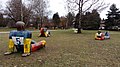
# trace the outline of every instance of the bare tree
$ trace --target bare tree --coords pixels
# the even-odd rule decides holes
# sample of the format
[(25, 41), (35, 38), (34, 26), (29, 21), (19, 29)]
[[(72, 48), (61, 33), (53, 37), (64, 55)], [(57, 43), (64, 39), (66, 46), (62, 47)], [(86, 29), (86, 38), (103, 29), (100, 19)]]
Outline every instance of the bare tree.
[(67, 4), (68, 2), (70, 4), (69, 9), (76, 11), (78, 11), (79, 19), (78, 32), (76, 33), (81, 33), (81, 23), (82, 19), (81, 21), (82, 14), (83, 14), (87, 11), (89, 11), (93, 9), (97, 9), (95, 10), (100, 11), (106, 8), (107, 6), (108, 8), (108, 4), (106, 4), (105, 5), (104, 0), (67, 0)]
[[(49, 1), (43, 0), (22, 0), (24, 1), (20, 0), (9, 0), (7, 4), (7, 10), (5, 11), (12, 20), (14, 20), (14, 22), (19, 21), (20, 20), (25, 22), (27, 26), (29, 23), (28, 23), (32, 17), (32, 20), (34, 16), (34, 21), (36, 17), (37, 20), (41, 20), (41, 22), (44, 20), (42, 20), (44, 15), (48, 13), (46, 13), (47, 9), (46, 11), (47, 6), (47, 2)], [(42, 25), (42, 23), (40, 24)]]
[(30, 7), (26, 7), (25, 3), (22, 3), (22, 0), (9, 0), (7, 3), (6, 7), (7, 9), (5, 12), (14, 22), (21, 21), (25, 22), (27, 26), (31, 13), (32, 13), (32, 12)]
[(6, 14), (8, 14), (8, 16), (16, 22), (16, 21), (21, 20), (21, 14), (20, 16), (21, 12), (20, 8), (21, 8), (20, 4), (20, 0), (10, 0), (8, 3), (6, 9), (7, 7)]
[(32, 10), (34, 14), (34, 16), (38, 19), (36, 21), (36, 25), (40, 24), (37, 22), (40, 21), (41, 28), (42, 26), (44, 16), (47, 16), (49, 11), (47, 10), (48, 4), (48, 0), (31, 0), (32, 7), (33, 9)]

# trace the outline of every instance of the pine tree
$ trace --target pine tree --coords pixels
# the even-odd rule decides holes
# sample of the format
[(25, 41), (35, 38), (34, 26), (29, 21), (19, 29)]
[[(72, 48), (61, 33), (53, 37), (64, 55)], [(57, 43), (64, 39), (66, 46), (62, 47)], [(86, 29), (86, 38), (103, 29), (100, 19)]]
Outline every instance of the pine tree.
[(60, 22), (60, 18), (58, 12), (53, 15), (53, 20), (54, 26), (59, 27)]
[(108, 11), (106, 22), (106, 28), (108, 29), (112, 29), (113, 26), (117, 26), (120, 25), (119, 23), (120, 19), (120, 12), (118, 8), (116, 8), (116, 4), (112, 4), (110, 7), (110, 11)]

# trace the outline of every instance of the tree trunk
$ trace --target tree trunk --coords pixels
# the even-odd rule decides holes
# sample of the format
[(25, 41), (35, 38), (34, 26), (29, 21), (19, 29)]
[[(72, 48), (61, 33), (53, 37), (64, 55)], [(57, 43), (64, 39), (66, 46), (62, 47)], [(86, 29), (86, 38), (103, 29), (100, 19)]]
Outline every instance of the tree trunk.
[(82, 5), (80, 4), (80, 0), (79, 1), (79, 22), (78, 29), (77, 33), (81, 33), (81, 23), (82, 11)]
[(82, 33), (81, 30), (81, 18), (79, 16), (80, 20), (79, 18), (79, 23), (77, 33)]
[(78, 29), (77, 33), (81, 33), (81, 28), (78, 28)]
[(35, 29), (38, 29), (38, 22), (36, 20), (35, 25)]

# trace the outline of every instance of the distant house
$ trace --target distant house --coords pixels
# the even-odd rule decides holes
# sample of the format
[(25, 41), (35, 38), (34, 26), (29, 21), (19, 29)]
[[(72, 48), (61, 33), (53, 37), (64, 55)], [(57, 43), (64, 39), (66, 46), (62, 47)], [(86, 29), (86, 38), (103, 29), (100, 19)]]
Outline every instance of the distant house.
[(105, 20), (103, 20), (105, 19), (101, 20), (99, 29), (105, 29), (106, 24), (105, 26)]

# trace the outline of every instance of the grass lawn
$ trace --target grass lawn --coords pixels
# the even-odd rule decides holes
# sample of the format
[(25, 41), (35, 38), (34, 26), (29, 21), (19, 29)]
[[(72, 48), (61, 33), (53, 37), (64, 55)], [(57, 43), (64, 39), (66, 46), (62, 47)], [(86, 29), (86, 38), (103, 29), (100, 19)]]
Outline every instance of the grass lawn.
[(17, 53), (6, 56), (5, 57), (3, 53), (7, 50), (8, 38), (8, 34), (0, 34), (0, 67), (120, 67), (120, 32), (110, 31), (111, 39), (107, 40), (100, 41), (96, 40), (94, 40), (94, 33), (95, 35), (96, 31), (90, 31), (84, 30), (83, 29), (82, 34), (76, 34), (71, 30), (61, 30), (57, 31), (51, 31), (52, 36), (47, 38), (43, 37), (39, 37), (38, 39), (37, 34), (38, 36), (39, 32), (34, 32), (33, 35), (32, 39), (36, 41), (38, 41), (43, 40), (43, 39), (47, 41), (46, 48), (39, 50), (35, 52), (31, 53), (31, 55), (27, 57), (21, 57), (21, 54)]

